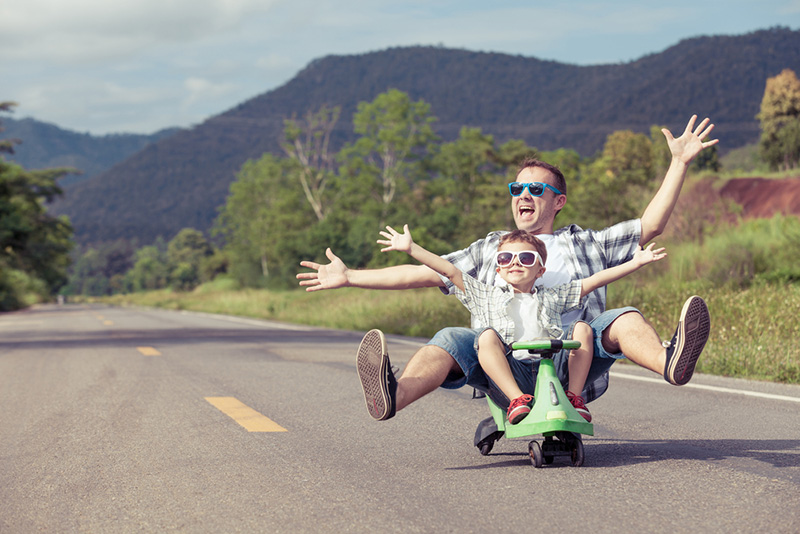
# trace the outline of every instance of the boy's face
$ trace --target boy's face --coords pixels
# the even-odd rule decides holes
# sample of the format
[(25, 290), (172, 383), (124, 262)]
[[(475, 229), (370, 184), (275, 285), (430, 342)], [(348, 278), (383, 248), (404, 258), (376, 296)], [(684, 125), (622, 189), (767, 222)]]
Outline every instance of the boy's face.
[[(528, 267), (521, 265), (518, 256), (515, 256), (509, 265), (501, 266), (497, 266), (496, 270), (500, 277), (516, 289), (525, 292), (530, 292), (536, 280), (544, 274), (545, 268), (540, 262), (538, 258), (533, 266)], [(498, 251), (506, 251), (517, 252), (535, 250), (531, 244), (523, 242), (503, 243), (498, 249)]]
[[(512, 211), (515, 223), (518, 229), (527, 231), (534, 234), (548, 234), (553, 232), (553, 226), (556, 213), (566, 204), (566, 195), (556, 195), (551, 189), (546, 189), (541, 196), (533, 197), (526, 187), (521, 195), (512, 198)], [(527, 167), (517, 175), (516, 181), (524, 183), (540, 182), (556, 187), (552, 173), (546, 169), (539, 167)]]

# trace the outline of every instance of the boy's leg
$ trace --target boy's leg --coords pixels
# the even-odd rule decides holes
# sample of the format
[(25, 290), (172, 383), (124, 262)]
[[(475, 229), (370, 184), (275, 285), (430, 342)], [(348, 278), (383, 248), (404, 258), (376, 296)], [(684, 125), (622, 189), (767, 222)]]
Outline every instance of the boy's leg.
[(585, 403), (585, 399), (582, 395), (593, 362), (594, 352), (594, 332), (591, 326), (583, 321), (576, 321), (567, 332), (567, 337), (581, 342), (581, 348), (570, 351), (567, 365), (569, 373), (568, 378), (568, 386), (565, 392), (568, 399), (572, 405), (581, 416), (589, 422), (593, 419)]
[(513, 375), (508, 361), (506, 355), (506, 346), (493, 329), (486, 329), (478, 336), (478, 356), (479, 362), (483, 370), (486, 374), (509, 399), (515, 399), (524, 395)]
[(583, 321), (579, 321), (575, 323), (572, 333), (572, 339), (581, 342), (581, 348), (570, 351), (568, 363), (569, 374), (568, 389), (575, 395), (580, 396), (583, 391), (592, 361), (594, 352), (593, 347), (593, 331), (589, 324)]
[[(523, 392), (511, 367), (510, 358), (514, 363), (517, 369), (521, 364), (513, 359), (506, 345), (494, 329), (488, 328), (478, 335), (477, 346), (478, 357), (481, 368), (490, 381), (490, 393), (499, 389), (509, 400), (506, 416), (510, 424), (516, 424), (523, 420), (530, 412), (534, 401), (534, 396)], [(530, 370), (525, 366), (526, 374), (530, 376)]]

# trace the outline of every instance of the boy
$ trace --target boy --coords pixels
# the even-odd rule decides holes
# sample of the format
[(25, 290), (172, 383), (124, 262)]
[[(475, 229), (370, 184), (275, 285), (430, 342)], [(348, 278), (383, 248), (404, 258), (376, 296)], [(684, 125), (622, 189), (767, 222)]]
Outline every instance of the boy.
[[(453, 282), (457, 297), (485, 328), (476, 330), (476, 345), (480, 366), (486, 374), (511, 401), (506, 413), (510, 424), (518, 424), (530, 411), (534, 400), (532, 395), (523, 392), (515, 375), (522, 377), (532, 375), (530, 356), (524, 351), (511, 352), (509, 344), (515, 340), (548, 337), (560, 338), (564, 333), (561, 323), (561, 314), (581, 307), (587, 294), (666, 256), (663, 248), (653, 250), (654, 243), (638, 250), (630, 261), (601, 271), (583, 280), (577, 280), (552, 288), (534, 287), (535, 282), (544, 274), (547, 253), (544, 243), (534, 235), (523, 230), (517, 230), (502, 236), (495, 259), (497, 272), (508, 285), (504, 287), (492, 286), (479, 282), (450, 263), (413, 242), (407, 224), (402, 235), (390, 227), (380, 233), (385, 239), (377, 242), (385, 246), (381, 251), (402, 251)], [(574, 407), (588, 421), (592, 420), (581, 394), (593, 357), (593, 333), (591, 327), (583, 321), (578, 321), (570, 327), (572, 338), (581, 342), (581, 348), (571, 351), (569, 358), (569, 381), (567, 395)]]

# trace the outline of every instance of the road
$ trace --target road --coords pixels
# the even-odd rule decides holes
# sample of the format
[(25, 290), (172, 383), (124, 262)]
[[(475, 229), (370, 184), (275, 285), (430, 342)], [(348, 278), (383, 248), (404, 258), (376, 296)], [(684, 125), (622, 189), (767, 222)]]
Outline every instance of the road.
[[(471, 400), (471, 390), (439, 390), (385, 422), (375, 422), (367, 415), (355, 370), (355, 352), (362, 334), (202, 314), (93, 305), (53, 305), (0, 315), (0, 533), (59, 532), (539, 532), (585, 529), (591, 532), (798, 532), (800, 519), (800, 388), (697, 375), (690, 385), (676, 388), (631, 365), (616, 364), (609, 392), (591, 405), (596, 435), (585, 439), (586, 464), (579, 469), (560, 462), (534, 470), (527, 455), (527, 440), (500, 440), (490, 455), (482, 457), (471, 443), (476, 423), (489, 414), (484, 400)], [(423, 340), (389, 336), (392, 362), (401, 367)]]

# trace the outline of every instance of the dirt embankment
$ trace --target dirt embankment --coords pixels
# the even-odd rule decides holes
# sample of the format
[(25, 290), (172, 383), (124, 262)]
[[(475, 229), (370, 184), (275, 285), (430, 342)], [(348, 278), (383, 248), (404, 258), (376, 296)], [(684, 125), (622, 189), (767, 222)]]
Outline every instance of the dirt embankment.
[(777, 213), (800, 216), (800, 178), (771, 179), (759, 178), (744, 178), (729, 180), (720, 191), (721, 196), (732, 200), (739, 204), (743, 207), (743, 216), (747, 218), (768, 218)]

